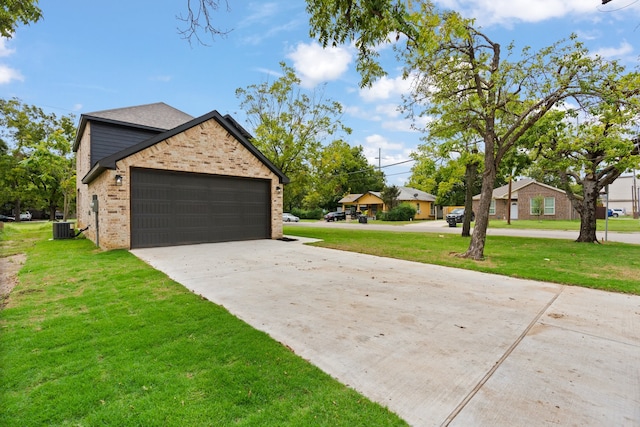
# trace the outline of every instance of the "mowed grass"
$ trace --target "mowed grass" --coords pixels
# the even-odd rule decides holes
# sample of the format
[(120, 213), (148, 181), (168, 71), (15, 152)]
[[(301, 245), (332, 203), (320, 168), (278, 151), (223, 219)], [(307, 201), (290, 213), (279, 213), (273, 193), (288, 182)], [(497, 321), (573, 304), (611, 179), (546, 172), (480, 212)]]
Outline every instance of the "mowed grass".
[(125, 251), (98, 251), (89, 240), (51, 240), (51, 224), (11, 224), (0, 233), (4, 256), (23, 251), (27, 253), (27, 260), (19, 275), (19, 283), (10, 296), (8, 306), (0, 312), (0, 426), (89, 426), (102, 425), (125, 426), (304, 426), (407, 425), (398, 417), (331, 378), (265, 334), (254, 329), (230, 314), (224, 308), (195, 295)]
[(463, 238), (458, 235), (448, 234), (361, 230), (333, 228), (320, 228), (285, 226), (285, 234), (289, 235), (323, 239), (315, 245), (342, 250), (472, 270), (509, 276), (635, 294), (640, 294), (640, 245), (609, 242), (605, 244), (579, 243), (569, 240), (495, 236), (488, 236), (485, 249), (485, 261), (476, 261), (455, 256), (468, 248), (470, 238)]
[[(580, 220), (513, 220), (508, 225), (506, 220), (491, 220), (489, 223), (489, 228), (502, 228), (525, 229), (560, 230), (576, 231), (580, 229)], [(598, 231), (602, 231), (606, 230), (614, 232), (640, 232), (640, 220), (628, 216), (616, 218), (612, 217), (607, 220), (597, 220), (596, 227)]]

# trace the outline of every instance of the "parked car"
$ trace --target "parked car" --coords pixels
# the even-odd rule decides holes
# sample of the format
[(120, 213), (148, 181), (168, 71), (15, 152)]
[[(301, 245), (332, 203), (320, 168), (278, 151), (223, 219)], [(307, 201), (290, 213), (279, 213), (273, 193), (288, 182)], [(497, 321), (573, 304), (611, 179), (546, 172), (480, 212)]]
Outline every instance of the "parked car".
[(23, 221), (31, 221), (32, 219), (32, 214), (28, 211), (25, 212), (20, 214), (20, 220)]
[(622, 216), (626, 215), (626, 209), (624, 208), (612, 208), (613, 213), (617, 213), (619, 215), (617, 216)]
[(299, 222), (299, 217), (293, 215), (289, 213), (283, 213), (283, 222)]
[[(464, 208), (455, 208), (446, 216), (446, 220), (450, 227), (456, 227), (458, 223), (464, 223)], [(475, 215), (472, 211), (471, 217), (471, 221), (475, 221)]]
[(344, 212), (328, 212), (324, 217), (324, 218), (327, 222), (343, 220), (346, 220), (346, 213)]
[(608, 217), (617, 217), (619, 216), (617, 212), (616, 212), (612, 209), (608, 209)]
[(15, 218), (13, 217), (8, 216), (0, 214), (0, 222), (11, 222), (15, 221)]

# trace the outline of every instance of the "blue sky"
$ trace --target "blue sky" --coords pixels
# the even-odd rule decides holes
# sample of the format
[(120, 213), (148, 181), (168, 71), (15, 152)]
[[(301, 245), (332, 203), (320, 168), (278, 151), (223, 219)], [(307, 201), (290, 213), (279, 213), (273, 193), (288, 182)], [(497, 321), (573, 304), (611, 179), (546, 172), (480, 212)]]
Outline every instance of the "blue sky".
[[(324, 85), (326, 96), (343, 104), (345, 111), (342, 121), (354, 131), (347, 139), (352, 145), (362, 145), (370, 163), (383, 166), (403, 162), (420, 142), (420, 137), (396, 109), (409, 84), (400, 78), (400, 66), (390, 53), (383, 53), (384, 63), (389, 75), (368, 89), (359, 89), (359, 76), (355, 70), (355, 52), (349, 45), (324, 51), (308, 35), (308, 21), (303, 0), (246, 1), (228, 0), (231, 11), (222, 10), (214, 15), (218, 27), (233, 30), (225, 37), (210, 41), (208, 46), (190, 44), (179, 36), (177, 29), (183, 24), (175, 17), (186, 14), (186, 0), (138, 0), (132, 1), (40, 0), (44, 18), (38, 23), (20, 27), (12, 39), (0, 39), (0, 98), (15, 97), (59, 115), (84, 113), (162, 101), (196, 117), (213, 110), (231, 114), (241, 123), (246, 123), (234, 90), (277, 77), (281, 60), (295, 68), (306, 89)], [(640, 53), (640, 0), (614, 0), (604, 7), (599, 0), (437, 0), (441, 6), (456, 9), (466, 16), (475, 18), (493, 40), (507, 46), (513, 40), (518, 48), (525, 46), (543, 47), (575, 32), (592, 52), (611, 59), (618, 59), (631, 70), (637, 67)], [(384, 168), (389, 184), (402, 185), (409, 177), (411, 162)]]

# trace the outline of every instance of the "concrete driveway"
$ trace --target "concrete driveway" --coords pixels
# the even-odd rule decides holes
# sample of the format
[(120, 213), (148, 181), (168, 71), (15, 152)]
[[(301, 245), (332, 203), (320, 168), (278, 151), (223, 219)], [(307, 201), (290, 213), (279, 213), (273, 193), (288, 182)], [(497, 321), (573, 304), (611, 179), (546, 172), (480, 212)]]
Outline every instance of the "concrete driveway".
[(395, 412), (413, 426), (640, 426), (640, 297), (505, 277), (308, 246), (301, 240), (290, 242), (267, 240), (132, 250), (134, 254), (193, 291), (222, 306), (257, 329), (262, 330), (332, 376)]

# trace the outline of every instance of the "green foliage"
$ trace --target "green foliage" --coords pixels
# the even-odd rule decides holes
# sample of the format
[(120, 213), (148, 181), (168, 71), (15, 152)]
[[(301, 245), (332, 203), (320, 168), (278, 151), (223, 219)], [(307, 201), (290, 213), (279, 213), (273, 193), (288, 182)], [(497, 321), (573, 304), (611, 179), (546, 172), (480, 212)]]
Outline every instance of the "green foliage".
[(309, 209), (293, 208), (291, 211), (292, 214), (302, 219), (312, 219), (319, 220), (323, 218), (323, 210), (320, 208)]
[(284, 192), (284, 205), (286, 209), (302, 206), (307, 187), (312, 183), (312, 172), (313, 162), (319, 157), (324, 140), (342, 132), (349, 134), (352, 130), (341, 123), (342, 107), (340, 103), (325, 98), (322, 90), (317, 89), (311, 92), (303, 91), (300, 87), (300, 81), (292, 68), (280, 63), (283, 75), (274, 81), (251, 85), (244, 89), (240, 88), (236, 89), (236, 95), (240, 100), (240, 105), (246, 112), (248, 121), (252, 127), (254, 138), (252, 142), (271, 162), (290, 178), (291, 183), (286, 186)]
[(13, 202), (17, 211), (21, 211), (21, 205), (26, 204), (27, 208), (48, 209), (52, 218), (59, 205), (67, 212), (75, 197), (75, 163), (71, 148), (75, 137), (74, 116), (58, 117), (54, 114), (47, 114), (39, 107), (27, 105), (15, 98), (10, 100), (0, 100), (0, 124), (3, 128), (3, 140), (9, 141), (7, 153), (0, 155), (0, 163), (4, 166), (0, 171), (0, 184), (5, 188), (0, 203)]
[(32, 22), (37, 22), (42, 16), (42, 12), (38, 5), (38, 0), (10, 0), (1, 2), (0, 7), (0, 35), (5, 38), (12, 38), (19, 24), (27, 25)]
[(638, 90), (618, 90), (628, 80), (637, 82), (635, 78), (625, 78), (623, 68), (598, 56), (591, 56), (583, 45), (575, 41), (575, 36), (534, 52), (525, 46), (518, 59), (514, 59), (514, 45), (502, 46), (476, 27), (473, 20), (466, 19), (454, 12), (437, 10), (431, 1), (425, 0), (412, 2), (333, 0), (308, 1), (312, 35), (325, 45), (354, 41), (359, 52), (357, 66), (365, 85), (384, 74), (379, 64), (377, 50), (380, 44), (388, 41), (389, 34), (401, 34), (406, 36), (393, 45), (404, 66), (404, 75), (413, 77), (414, 91), (405, 103), (405, 109), (414, 117), (436, 118), (428, 124), (428, 131), (438, 139), (481, 144), (478, 150), (484, 157), (483, 183), (473, 236), (465, 256), (477, 259), (483, 258), (492, 192), (503, 160), (518, 147), (521, 136), (553, 108), (569, 100), (585, 108), (603, 103), (620, 106), (620, 100), (638, 96)]
[(384, 174), (368, 162), (361, 146), (353, 147), (343, 140), (336, 140), (321, 149), (319, 156), (311, 160), (311, 170), (306, 194), (302, 205), (308, 208), (320, 207), (329, 210), (334, 210), (338, 205), (338, 201), (346, 194), (360, 194), (370, 191), (379, 191), (384, 186)]
[(408, 203), (402, 203), (389, 211), (381, 214), (379, 217), (382, 221), (409, 221), (414, 219), (417, 212), (415, 207)]
[(381, 198), (383, 202), (387, 209), (392, 210), (395, 208), (398, 203), (397, 199), (401, 193), (400, 189), (397, 186), (393, 185), (391, 186), (385, 186), (381, 193)]

